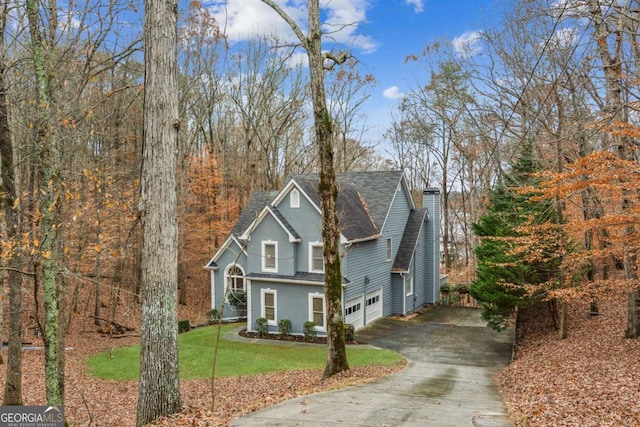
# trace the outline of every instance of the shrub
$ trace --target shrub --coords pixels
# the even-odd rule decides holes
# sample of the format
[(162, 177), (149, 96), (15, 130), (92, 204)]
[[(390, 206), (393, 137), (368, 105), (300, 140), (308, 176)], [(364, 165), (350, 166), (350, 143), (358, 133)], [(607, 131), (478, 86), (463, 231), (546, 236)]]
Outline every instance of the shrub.
[(315, 337), (316, 339), (317, 333), (315, 327), (316, 326), (314, 322), (310, 321), (306, 321), (303, 326), (303, 332), (305, 341), (312, 341)]
[(228, 303), (233, 306), (237, 306), (242, 304), (246, 304), (247, 300), (247, 297), (246, 292), (242, 291), (229, 291), (227, 299), (228, 299)]
[(214, 323), (220, 319), (219, 313), (217, 309), (215, 308), (209, 309), (206, 313), (209, 319), (210, 323)]
[(292, 330), (292, 322), (288, 319), (281, 319), (278, 324), (278, 328), (281, 335), (286, 336), (290, 334)]
[(178, 332), (181, 333), (186, 332), (190, 330), (190, 323), (188, 319), (184, 319), (186, 320), (180, 320), (178, 323)]
[(257, 318), (255, 322), (255, 327), (257, 334), (261, 337), (265, 337), (268, 333), (268, 320), (265, 318), (260, 317), (262, 318)]
[(355, 327), (351, 324), (345, 324), (344, 327), (345, 341), (350, 343), (355, 342)]

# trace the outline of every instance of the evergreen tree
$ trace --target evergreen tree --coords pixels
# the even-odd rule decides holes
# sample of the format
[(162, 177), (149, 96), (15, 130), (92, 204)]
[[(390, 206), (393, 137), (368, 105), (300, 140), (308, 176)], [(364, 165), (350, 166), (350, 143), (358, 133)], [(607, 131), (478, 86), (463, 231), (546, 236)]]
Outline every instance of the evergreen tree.
[(499, 331), (505, 328), (507, 318), (516, 307), (532, 303), (537, 295), (531, 295), (530, 291), (535, 285), (547, 282), (555, 275), (558, 263), (556, 258), (532, 260), (528, 255), (529, 248), (520, 251), (517, 246), (522, 245), (523, 229), (525, 225), (531, 224), (556, 223), (556, 215), (549, 201), (530, 201), (532, 193), (522, 192), (523, 188), (536, 187), (538, 180), (532, 174), (542, 169), (533, 156), (533, 145), (529, 142), (523, 146), (519, 158), (511, 165), (510, 172), (489, 194), (489, 205), (486, 212), (472, 226), (473, 232), (483, 240), (475, 251), (478, 263), (476, 273), (476, 280), (471, 284), (470, 293), (481, 305), (483, 318), (490, 327)]

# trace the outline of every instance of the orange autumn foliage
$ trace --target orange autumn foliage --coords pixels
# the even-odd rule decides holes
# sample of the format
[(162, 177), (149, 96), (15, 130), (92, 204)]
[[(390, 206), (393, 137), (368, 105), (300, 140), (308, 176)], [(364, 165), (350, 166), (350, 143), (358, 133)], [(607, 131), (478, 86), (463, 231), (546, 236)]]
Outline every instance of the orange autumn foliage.
[[(542, 180), (538, 193), (532, 200), (554, 200), (564, 205), (565, 218), (562, 228), (569, 240), (562, 254), (562, 281), (557, 288), (550, 291), (548, 297), (569, 300), (585, 297), (596, 298), (617, 289), (632, 290), (640, 284), (635, 280), (626, 279), (620, 271), (623, 258), (633, 256), (640, 248), (640, 174), (640, 167), (636, 162), (622, 159), (611, 151), (604, 150), (593, 153), (567, 166), (567, 170), (561, 173), (546, 172), (540, 175)], [(583, 195), (588, 191), (598, 204), (598, 214), (590, 216), (583, 213)], [(528, 245), (537, 240), (536, 232), (530, 232)], [(587, 273), (595, 269), (600, 273), (587, 280)], [(592, 241), (590, 246), (585, 245), (585, 235)], [(540, 228), (536, 231), (544, 236)]]

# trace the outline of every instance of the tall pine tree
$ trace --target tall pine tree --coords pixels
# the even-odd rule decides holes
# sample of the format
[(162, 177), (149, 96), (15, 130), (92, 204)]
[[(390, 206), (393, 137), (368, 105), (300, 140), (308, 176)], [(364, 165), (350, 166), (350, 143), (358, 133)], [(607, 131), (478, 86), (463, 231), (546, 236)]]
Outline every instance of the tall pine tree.
[(530, 255), (530, 247), (523, 250), (520, 246), (527, 236), (523, 229), (556, 222), (555, 212), (549, 201), (530, 201), (532, 193), (522, 192), (523, 188), (536, 188), (538, 181), (533, 174), (542, 169), (533, 156), (533, 144), (529, 142), (523, 145), (519, 158), (511, 165), (510, 172), (503, 179), (489, 194), (489, 205), (486, 211), (472, 227), (474, 233), (481, 238), (481, 243), (475, 251), (478, 262), (475, 279), (470, 288), (470, 293), (481, 305), (483, 318), (492, 329), (501, 330), (506, 326), (506, 319), (513, 311), (516, 306), (523, 306), (535, 300), (537, 295), (531, 292), (537, 285), (548, 282), (556, 273), (558, 261), (555, 257), (533, 259)]

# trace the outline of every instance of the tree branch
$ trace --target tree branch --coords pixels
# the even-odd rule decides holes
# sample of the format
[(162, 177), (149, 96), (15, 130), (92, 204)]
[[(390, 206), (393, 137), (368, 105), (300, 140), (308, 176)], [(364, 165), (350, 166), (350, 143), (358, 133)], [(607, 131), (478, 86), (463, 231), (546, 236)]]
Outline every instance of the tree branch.
[(298, 38), (305, 49), (307, 49), (308, 45), (308, 40), (295, 21), (277, 4), (272, 0), (261, 0), (262, 2), (270, 7), (284, 19), (294, 32)]

